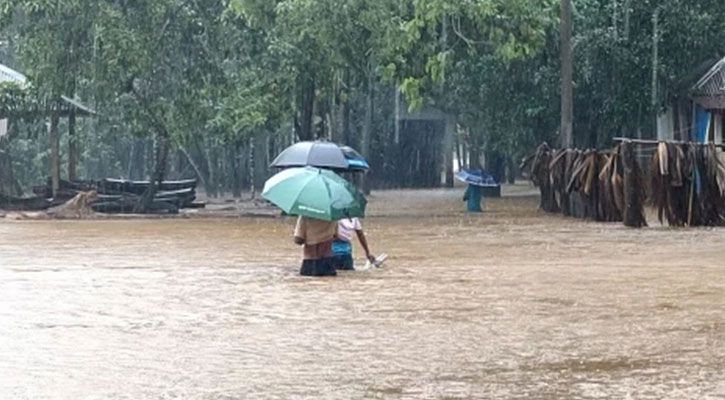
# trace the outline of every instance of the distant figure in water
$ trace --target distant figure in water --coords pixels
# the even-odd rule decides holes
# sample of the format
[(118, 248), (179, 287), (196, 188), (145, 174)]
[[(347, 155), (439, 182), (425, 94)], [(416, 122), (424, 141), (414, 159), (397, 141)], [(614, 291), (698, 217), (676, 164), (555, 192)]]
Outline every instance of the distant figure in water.
[(294, 233), (294, 242), (299, 245), (303, 245), (303, 260), (300, 274), (304, 276), (336, 276), (336, 271), (333, 265), (332, 243), (337, 231), (337, 222), (324, 221), (300, 216), (297, 221)]
[(352, 242), (354, 232), (357, 236), (366, 254), (366, 259), (375, 264), (375, 256), (371, 254), (362, 226), (358, 218), (347, 218), (339, 221), (337, 227), (337, 233), (332, 244), (333, 260), (333, 265), (336, 270), (354, 270), (354, 261), (352, 251)]
[(467, 212), (482, 212), (481, 204), (482, 198), (482, 188), (479, 186), (469, 184), (464, 194), (463, 201), (467, 201)]

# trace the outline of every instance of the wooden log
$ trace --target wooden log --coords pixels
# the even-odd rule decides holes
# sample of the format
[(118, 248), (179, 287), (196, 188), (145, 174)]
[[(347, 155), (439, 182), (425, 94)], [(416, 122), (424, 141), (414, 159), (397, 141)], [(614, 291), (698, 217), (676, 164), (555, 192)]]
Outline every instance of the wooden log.
[(188, 205), (186, 208), (193, 209), (202, 209), (206, 208), (206, 202), (197, 202), (195, 201)]
[(51, 198), (52, 196), (52, 188), (48, 185), (36, 185), (32, 187), (32, 191), (35, 195), (40, 197)]
[(8, 211), (38, 211), (45, 210), (51, 207), (51, 203), (45, 196), (22, 198), (0, 194), (0, 209)]
[[(125, 192), (143, 195), (150, 185), (150, 181), (131, 181), (107, 178), (102, 180), (99, 185), (105, 190), (108, 191)], [(196, 188), (197, 183), (197, 179), (189, 179), (191, 180), (169, 181), (163, 181), (158, 188), (159, 191), (172, 191), (192, 188)]]
[[(140, 199), (140, 198), (132, 200), (130, 199), (123, 199), (115, 201), (110, 201), (94, 203), (91, 207), (96, 212), (105, 213), (124, 214), (133, 213)], [(179, 207), (169, 202), (154, 199), (151, 206), (146, 213), (151, 214), (177, 214), (179, 211)]]
[[(61, 204), (73, 198), (80, 192), (95, 191), (99, 193), (93, 209), (98, 212), (129, 213), (137, 206), (149, 185), (149, 181), (130, 181), (114, 179), (105, 179), (100, 181), (84, 180), (71, 181), (63, 180), (58, 181), (59, 188), (55, 197), (43, 209)], [(196, 179), (179, 181), (164, 181), (154, 197), (153, 201), (154, 205), (149, 212), (154, 213), (177, 213), (180, 208), (191, 207), (196, 199)], [(50, 178), (47, 185), (34, 187), (34, 191), (42, 198), (51, 197), (46, 195), (52, 194), (52, 184)]]

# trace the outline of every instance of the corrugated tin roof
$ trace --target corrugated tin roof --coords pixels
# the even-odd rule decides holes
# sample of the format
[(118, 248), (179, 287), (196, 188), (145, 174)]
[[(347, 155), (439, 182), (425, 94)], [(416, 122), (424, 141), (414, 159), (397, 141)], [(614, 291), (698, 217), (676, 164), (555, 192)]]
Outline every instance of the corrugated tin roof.
[(27, 83), (27, 77), (20, 73), (0, 63), (0, 82), (11, 82), (16, 83), (20, 85), (23, 85)]
[[(62, 103), (61, 103), (59, 112), (66, 114), (71, 111), (75, 111), (80, 116), (86, 116), (95, 115), (97, 112), (77, 101), (65, 96), (61, 96)], [(7, 82), (11, 82), (23, 86), (29, 83), (26, 76), (21, 73), (10, 68), (0, 63), (0, 83)]]
[(707, 109), (725, 109), (725, 57), (713, 65), (704, 76), (703, 75), (691, 89), (690, 94), (695, 101)]

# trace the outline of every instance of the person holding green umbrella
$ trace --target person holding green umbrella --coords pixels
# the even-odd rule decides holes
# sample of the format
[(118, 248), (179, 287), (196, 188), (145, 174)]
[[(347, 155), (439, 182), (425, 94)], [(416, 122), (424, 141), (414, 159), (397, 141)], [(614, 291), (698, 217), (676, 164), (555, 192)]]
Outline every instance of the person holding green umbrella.
[(287, 169), (275, 175), (266, 182), (262, 197), (279, 207), (287, 214), (299, 216), (294, 235), (294, 242), (303, 246), (303, 261), (300, 273), (306, 276), (333, 276), (337, 274), (332, 263), (332, 242), (337, 231), (337, 221), (344, 218), (364, 217), (364, 213), (367, 202), (362, 194), (348, 181), (331, 171), (311, 167)]
[(333, 276), (337, 275), (333, 262), (332, 244), (337, 230), (337, 223), (333, 221), (325, 221), (302, 216), (299, 216), (297, 222), (294, 232), (294, 242), (299, 245), (303, 246), (303, 259), (300, 274), (304, 276)]

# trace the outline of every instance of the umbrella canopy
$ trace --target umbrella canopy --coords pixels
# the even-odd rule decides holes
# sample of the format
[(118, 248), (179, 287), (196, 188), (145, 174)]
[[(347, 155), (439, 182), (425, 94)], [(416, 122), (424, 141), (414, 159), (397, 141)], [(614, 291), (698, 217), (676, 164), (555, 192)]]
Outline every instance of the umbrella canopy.
[(367, 201), (359, 191), (348, 181), (331, 171), (312, 167), (287, 169), (275, 175), (266, 182), (262, 196), (266, 199), (279, 207), (288, 214), (304, 216), (316, 219), (331, 221), (339, 220), (344, 218), (363, 217)]
[(348, 165), (346, 158), (338, 145), (330, 142), (317, 141), (311, 142), (310, 141), (297, 143), (282, 151), (272, 163), (270, 167), (282, 168), (312, 166), (325, 168), (340, 169), (347, 169)]
[(362, 155), (352, 148), (348, 146), (339, 146), (331, 142), (319, 141), (306, 141), (304, 142), (299, 142), (289, 147), (280, 153), (270, 166), (273, 168), (280, 168), (301, 167), (310, 166), (331, 169), (341, 171), (368, 171), (369, 165)]
[(474, 186), (487, 187), (496, 187), (501, 186), (496, 181), (491, 174), (484, 170), (478, 169), (471, 170), (464, 170), (455, 175), (457, 179), (463, 182)]
[(348, 146), (340, 146), (340, 150), (342, 151), (344, 156), (347, 161), (347, 169), (355, 171), (367, 171), (369, 168), (369, 164), (361, 154), (354, 149)]

